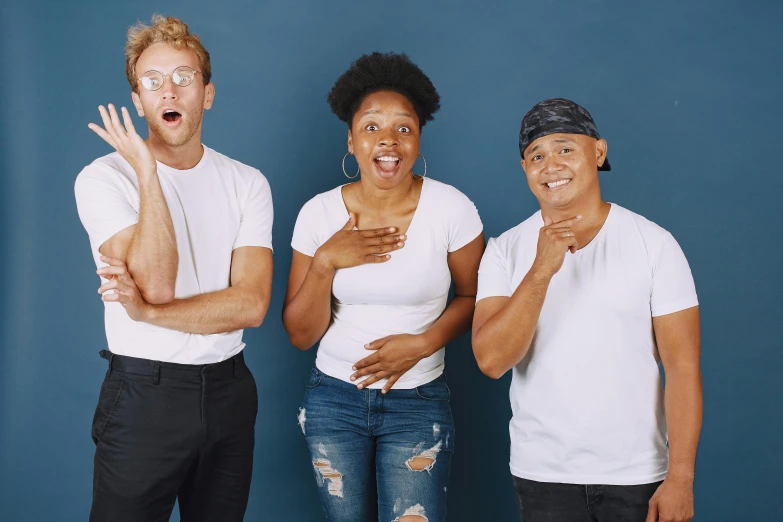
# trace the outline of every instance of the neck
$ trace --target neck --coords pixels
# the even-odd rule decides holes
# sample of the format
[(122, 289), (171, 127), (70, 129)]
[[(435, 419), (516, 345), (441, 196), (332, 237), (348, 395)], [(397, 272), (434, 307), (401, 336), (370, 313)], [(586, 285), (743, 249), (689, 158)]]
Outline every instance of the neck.
[(149, 137), (146, 142), (154, 158), (161, 163), (169, 167), (179, 170), (186, 170), (195, 167), (203, 157), (204, 149), (200, 139), (200, 128), (186, 143), (180, 146), (170, 146), (157, 136), (150, 132)]
[(611, 205), (605, 201), (601, 197), (599, 192), (593, 196), (574, 201), (565, 206), (561, 207), (541, 206), (542, 216), (551, 218), (555, 223), (580, 215), (583, 217), (575, 228), (588, 229), (596, 225), (600, 228), (607, 216)]
[(361, 204), (366, 207), (382, 211), (399, 205), (410, 198), (416, 187), (416, 180), (410, 172), (397, 186), (390, 189), (380, 189), (365, 178), (360, 179), (358, 194)]

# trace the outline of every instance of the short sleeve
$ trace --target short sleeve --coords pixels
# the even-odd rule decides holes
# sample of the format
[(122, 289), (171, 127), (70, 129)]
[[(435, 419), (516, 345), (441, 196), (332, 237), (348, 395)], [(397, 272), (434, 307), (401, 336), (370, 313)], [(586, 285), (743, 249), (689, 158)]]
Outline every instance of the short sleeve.
[(323, 207), (320, 203), (318, 195), (305, 204), (300, 211), (297, 218), (294, 229), (291, 244), (292, 248), (305, 255), (312, 257), (321, 244), (319, 240), (319, 225), (324, 225), (325, 217), (322, 212)]
[(93, 253), (97, 257), (100, 246), (117, 233), (130, 226), (135, 225), (138, 221), (138, 212), (134, 207), (122, 183), (120, 174), (107, 165), (93, 163), (83, 169), (76, 179), (74, 190), (79, 217), (89, 237)]
[(503, 254), (498, 244), (498, 240), (492, 237), (488, 243), (480, 264), (478, 278), (478, 289), (476, 299), (477, 302), (484, 298), (493, 297), (510, 297), (513, 293), (513, 288), (511, 288), (508, 265), (508, 261)]
[(448, 238), (448, 252), (453, 252), (458, 250), (472, 241), (483, 231), (483, 224), (475, 205), (468, 197), (458, 190), (452, 188), (452, 195), (449, 201), (443, 201), (443, 205), (449, 205), (449, 212), (448, 214), (451, 218), (449, 223)]
[(256, 171), (256, 176), (250, 188), (247, 199), (242, 210), (239, 229), (233, 247), (235, 249), (246, 246), (266, 247), (272, 250), (273, 204), (271, 190), (268, 181), (260, 172)]
[(693, 278), (689, 265), (681, 248), (672, 235), (666, 231), (663, 237), (658, 252), (653, 261), (653, 281), (651, 297), (651, 313), (653, 317), (665, 315), (693, 307), (698, 305), (698, 301)]

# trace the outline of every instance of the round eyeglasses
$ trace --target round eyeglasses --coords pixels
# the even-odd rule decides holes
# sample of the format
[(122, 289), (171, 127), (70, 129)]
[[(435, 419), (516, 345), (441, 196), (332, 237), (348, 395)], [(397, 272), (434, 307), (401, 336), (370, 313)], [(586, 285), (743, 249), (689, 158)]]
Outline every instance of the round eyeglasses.
[(163, 85), (165, 81), (165, 77), (170, 76), (174, 84), (180, 87), (186, 87), (192, 83), (196, 74), (202, 71), (196, 71), (187, 66), (180, 66), (174, 70), (171, 74), (164, 74), (155, 70), (151, 70), (144, 73), (139, 80), (142, 85), (146, 90), (153, 91), (159, 90)]

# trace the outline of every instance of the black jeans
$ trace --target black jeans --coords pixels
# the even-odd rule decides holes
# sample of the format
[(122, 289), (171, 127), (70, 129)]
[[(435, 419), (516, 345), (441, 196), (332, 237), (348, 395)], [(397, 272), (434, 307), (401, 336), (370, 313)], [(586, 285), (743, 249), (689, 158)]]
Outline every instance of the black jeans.
[(103, 350), (100, 355), (109, 360), (109, 368), (102, 386), (92, 426), (92, 437), (96, 445), (91, 522), (147, 522), (168, 521), (178, 497), (182, 521), (226, 522), (242, 520), (246, 509), (252, 472), (255, 421), (258, 407), (256, 385), (241, 353), (223, 362), (210, 365), (183, 365), (115, 355)]
[(537, 482), (513, 476), (522, 522), (644, 522), (648, 512), (648, 502), (662, 482), (648, 484), (623, 486), (611, 485), (585, 485)]

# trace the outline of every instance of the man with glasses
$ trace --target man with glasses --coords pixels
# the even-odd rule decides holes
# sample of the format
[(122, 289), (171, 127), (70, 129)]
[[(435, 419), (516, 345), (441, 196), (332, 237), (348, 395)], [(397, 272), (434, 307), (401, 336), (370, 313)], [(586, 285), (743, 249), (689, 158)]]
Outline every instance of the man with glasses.
[(101, 352), (109, 367), (100, 392), (92, 429), (95, 452), (92, 521), (168, 520), (177, 498), (183, 520), (241, 521), (247, 504), (252, 467), (257, 397), (255, 382), (243, 359), (242, 329), (261, 325), (269, 303), (272, 277), (271, 235), (273, 214), (270, 186), (262, 174), (201, 144), (202, 113), (213, 105), (214, 93), (208, 52), (180, 19), (155, 16), (151, 26), (139, 24), (130, 29), (126, 48), (126, 70), (137, 115), (146, 118), (149, 134), (145, 141), (136, 132), (128, 110), (99, 107), (104, 126), (88, 126), (117, 151), (89, 164), (78, 176), (75, 187), (79, 215), (88, 235), (102, 284), (98, 290), (104, 302), (108, 349)]

